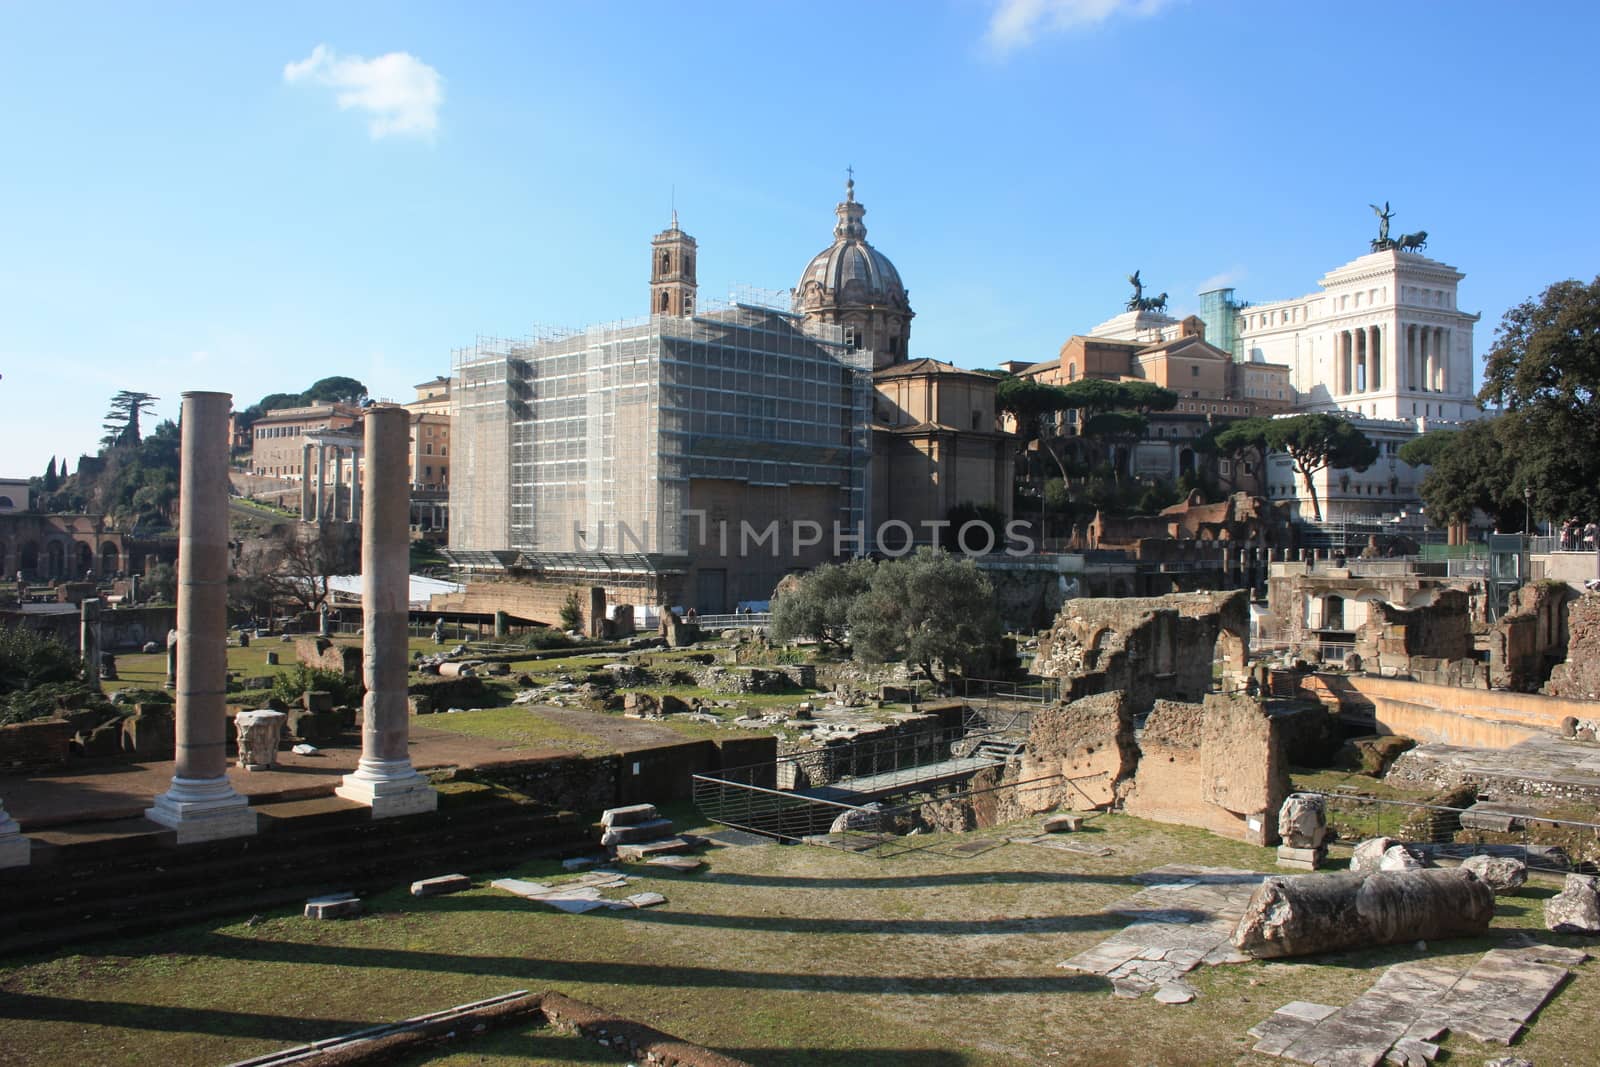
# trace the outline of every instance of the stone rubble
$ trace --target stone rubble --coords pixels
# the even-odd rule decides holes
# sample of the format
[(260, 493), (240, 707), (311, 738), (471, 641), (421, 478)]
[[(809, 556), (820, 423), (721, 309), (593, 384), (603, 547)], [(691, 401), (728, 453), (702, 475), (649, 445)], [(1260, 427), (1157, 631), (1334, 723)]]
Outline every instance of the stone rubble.
[(424, 898), (452, 893), (471, 888), (471, 880), (467, 876), (457, 873), (414, 881), (410, 887), (411, 896)]
[(1460, 865), (1465, 869), (1471, 870), (1491, 888), (1497, 895), (1514, 892), (1525, 884), (1527, 879), (1527, 864), (1515, 857), (1481, 854), (1469, 858)]
[(1568, 874), (1561, 892), (1545, 901), (1543, 911), (1546, 927), (1554, 932), (1563, 933), (1593, 934), (1600, 933), (1600, 892), (1596, 892), (1600, 881), (1595, 875)]
[(309, 919), (326, 920), (354, 917), (360, 915), (363, 909), (362, 901), (351, 893), (342, 892), (309, 899), (304, 906), (304, 917)]
[(667, 902), (662, 894), (651, 892), (636, 893), (621, 899), (612, 899), (601, 896), (603, 890), (623, 888), (631, 881), (630, 877), (615, 871), (603, 869), (592, 871), (573, 880), (556, 885), (510, 878), (494, 880), (490, 886), (571, 914), (581, 914), (600, 909), (624, 910), (655, 906)]

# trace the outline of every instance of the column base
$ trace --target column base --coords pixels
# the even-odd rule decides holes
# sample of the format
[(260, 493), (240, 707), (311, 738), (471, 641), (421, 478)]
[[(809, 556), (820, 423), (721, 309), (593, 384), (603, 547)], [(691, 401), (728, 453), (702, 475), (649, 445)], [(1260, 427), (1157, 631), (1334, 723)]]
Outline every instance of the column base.
[(235, 792), (226, 776), (209, 779), (174, 778), (168, 792), (158, 795), (153, 806), (145, 811), (145, 818), (176, 831), (178, 845), (226, 838), (254, 835), (257, 831), (257, 815), (249, 808), (247, 799)]
[(336, 796), (369, 806), (375, 819), (431, 812), (437, 809), (438, 795), (425, 777), (416, 772), (408, 759), (393, 761), (370, 761), (363, 759), (356, 770), (345, 776), (341, 785), (334, 790)]
[(29, 865), (31, 861), (31, 839), (19, 833), (16, 822), (0, 810), (0, 868), (9, 868)]

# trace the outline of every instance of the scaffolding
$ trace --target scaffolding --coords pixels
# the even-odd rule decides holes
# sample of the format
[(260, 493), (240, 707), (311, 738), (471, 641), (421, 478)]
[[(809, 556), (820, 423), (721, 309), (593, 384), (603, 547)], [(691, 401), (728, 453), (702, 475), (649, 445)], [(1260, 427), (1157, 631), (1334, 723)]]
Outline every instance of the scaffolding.
[(764, 301), (706, 305), (694, 317), (652, 316), (570, 330), (541, 330), (521, 341), (484, 337), (453, 354), (453, 443), (457, 450), (451, 487), (451, 549), (537, 553), (603, 553), (685, 557), (706, 551), (706, 508), (691, 498), (691, 481), (738, 489), (740, 506), (723, 508), (736, 522), (746, 511), (831, 523), (848, 531), (870, 529), (872, 354), (849, 346), (842, 328), (818, 323), (773, 306), (775, 294), (736, 294)]

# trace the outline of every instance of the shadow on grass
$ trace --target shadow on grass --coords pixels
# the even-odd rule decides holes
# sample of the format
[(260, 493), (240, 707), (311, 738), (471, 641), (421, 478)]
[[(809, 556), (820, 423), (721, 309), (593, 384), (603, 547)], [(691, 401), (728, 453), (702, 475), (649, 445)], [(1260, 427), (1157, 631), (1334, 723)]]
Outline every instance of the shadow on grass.
[(376, 1025), (383, 1020), (310, 1019), (302, 1015), (277, 1015), (230, 1010), (163, 1006), (21, 993), (0, 993), (0, 1018), (78, 1023), (113, 1028), (279, 1040), (287, 1044), (314, 1040)]
[[(1099, 913), (976, 920), (869, 918), (820, 918), (796, 916), (697, 913), (662, 909), (636, 910), (595, 910), (589, 917), (668, 926), (719, 927), (755, 932), (834, 935), (1000, 936), (1124, 929), (1131, 921), (1127, 916)], [(516, 903), (495, 897), (475, 895), (436, 898), (430, 910), (456, 912), (501, 912), (521, 909)], [(1206, 912), (1176, 909), (1160, 909), (1163, 920), (1179, 922), (1202, 922), (1214, 917)], [(545, 912), (546, 906), (528, 900), (527, 906)]]
[(624, 987), (747, 989), (783, 991), (940, 996), (1019, 994), (1035, 995), (1110, 991), (1109, 981), (1098, 976), (1072, 973), (1039, 976), (869, 975), (829, 973), (798, 974), (688, 966), (668, 966), (644, 962), (578, 961), (512, 956), (467, 956), (418, 950), (332, 946), (295, 942), (258, 941), (215, 933), (193, 947), (192, 955), (244, 961), (262, 961), (321, 966), (504, 977), (531, 987), (576, 982)]
[(1124, 874), (1091, 874), (1076, 872), (1002, 871), (855, 878), (766, 875), (713, 872), (704, 881), (720, 885), (811, 889), (822, 888), (875, 889), (934, 888), (944, 886), (970, 886), (1016, 884), (1056, 884), (1089, 883), (1127, 886), (1133, 889), (1143, 888)]

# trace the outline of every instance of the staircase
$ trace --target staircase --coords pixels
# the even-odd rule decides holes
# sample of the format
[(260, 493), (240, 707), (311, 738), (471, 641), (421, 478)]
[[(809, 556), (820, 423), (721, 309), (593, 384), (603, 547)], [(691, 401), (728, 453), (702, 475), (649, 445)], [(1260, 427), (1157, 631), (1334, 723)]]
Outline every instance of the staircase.
[(990, 737), (982, 740), (972, 753), (971, 757), (1005, 763), (1020, 760), (1025, 750), (1025, 741), (1002, 737)]
[(92, 939), (148, 933), (166, 928), (299, 904), (310, 897), (340, 890), (369, 893), (443, 873), (504, 869), (535, 856), (560, 856), (594, 849), (594, 827), (574, 815), (485, 793), (442, 798), (439, 812), (374, 821), (366, 807), (333, 797), (258, 805), (258, 835), (174, 848), (162, 844), (171, 834), (143, 820), (65, 828), (35, 835), (34, 864), (0, 872), (0, 956), (49, 949)]

